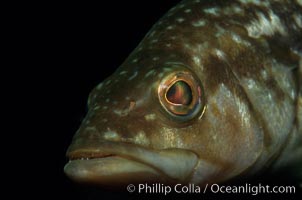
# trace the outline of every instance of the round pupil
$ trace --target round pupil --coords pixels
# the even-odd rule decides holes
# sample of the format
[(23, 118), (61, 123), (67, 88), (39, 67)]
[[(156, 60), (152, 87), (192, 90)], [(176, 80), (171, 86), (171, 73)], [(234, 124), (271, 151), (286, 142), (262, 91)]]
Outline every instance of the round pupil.
[(174, 104), (189, 105), (191, 104), (192, 100), (192, 92), (190, 87), (186, 82), (182, 81), (177, 81), (170, 87), (166, 94), (166, 97), (168, 101)]

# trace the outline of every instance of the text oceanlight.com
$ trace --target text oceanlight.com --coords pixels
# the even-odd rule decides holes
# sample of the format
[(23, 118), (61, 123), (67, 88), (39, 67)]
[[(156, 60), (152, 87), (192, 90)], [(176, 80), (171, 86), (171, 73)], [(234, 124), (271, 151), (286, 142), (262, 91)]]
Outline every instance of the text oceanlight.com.
[(183, 185), (181, 184), (177, 184), (173, 186), (163, 184), (159, 183), (150, 184), (144, 183), (146, 184), (140, 184), (136, 185), (130, 184), (127, 187), (127, 191), (131, 193), (135, 192), (141, 194), (162, 194), (166, 195), (172, 193), (192, 194), (196, 194), (200, 193), (203, 194), (207, 193), (234, 194), (249, 194), (253, 195), (264, 194), (274, 194), (281, 193), (294, 194), (296, 190), (295, 186), (279, 186), (263, 185), (260, 183), (257, 185), (253, 185), (246, 183), (245, 185), (237, 186), (230, 186), (214, 184), (206, 184), (204, 188), (194, 184)]

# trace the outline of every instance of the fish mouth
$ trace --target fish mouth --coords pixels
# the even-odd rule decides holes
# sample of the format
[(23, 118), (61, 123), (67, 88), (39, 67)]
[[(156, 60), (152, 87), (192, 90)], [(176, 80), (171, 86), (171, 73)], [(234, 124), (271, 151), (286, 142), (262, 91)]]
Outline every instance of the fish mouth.
[(105, 141), (97, 144), (99, 145), (88, 145), (78, 148), (77, 145), (71, 145), (67, 152), (67, 157), (69, 158), (69, 162), (65, 165), (64, 170), (68, 177), (78, 182), (84, 182), (102, 185), (118, 186), (133, 183), (159, 182), (168, 184), (179, 183), (187, 183), (198, 163), (198, 158), (196, 154), (190, 150), (178, 149), (167, 149), (159, 150), (151, 149), (132, 144), (120, 142), (109, 142)]

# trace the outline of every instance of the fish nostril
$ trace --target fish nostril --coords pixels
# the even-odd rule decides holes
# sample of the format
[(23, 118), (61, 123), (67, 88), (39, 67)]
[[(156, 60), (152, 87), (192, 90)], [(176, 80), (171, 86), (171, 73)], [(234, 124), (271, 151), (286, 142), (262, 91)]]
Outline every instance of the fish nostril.
[(117, 109), (113, 110), (113, 112), (119, 116), (123, 117), (129, 115), (129, 114), (133, 109), (134, 111), (135, 105), (136, 107), (136, 102), (134, 101), (129, 101), (131, 102), (127, 105), (124, 106), (124, 108), (123, 106), (121, 110)]
[(136, 102), (134, 101), (130, 101), (129, 104), (124, 105), (122, 108), (122, 110), (126, 111), (126, 110), (130, 111), (134, 109), (136, 104)]

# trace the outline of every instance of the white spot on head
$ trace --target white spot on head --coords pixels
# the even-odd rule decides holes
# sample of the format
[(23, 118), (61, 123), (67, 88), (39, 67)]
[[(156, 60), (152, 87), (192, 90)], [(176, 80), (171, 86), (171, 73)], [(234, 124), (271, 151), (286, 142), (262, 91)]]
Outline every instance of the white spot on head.
[(192, 49), (192, 45), (187, 43), (185, 43), (184, 46), (185, 47), (188, 49)]
[(113, 101), (113, 105), (117, 105), (119, 103), (117, 101)]
[(162, 127), (159, 133), (160, 140), (161, 140), (164, 146), (162, 147), (165, 148), (169, 148), (177, 146), (179, 148), (183, 147), (183, 142), (182, 138), (184, 137), (180, 137), (180, 135), (173, 129), (166, 127)]
[(233, 5), (232, 6), (224, 8), (223, 11), (224, 14), (227, 15), (242, 14), (244, 14), (244, 11), (241, 7)]
[(102, 88), (103, 84), (104, 83), (99, 83), (96, 88), (98, 90), (100, 90)]
[(157, 43), (158, 41), (158, 39), (155, 39), (151, 40), (151, 43)]
[(272, 99), (272, 94), (270, 93), (268, 93), (267, 97), (269, 98), (267, 99), (271, 101)]
[[(165, 72), (169, 72), (173, 71), (173, 68), (168, 67), (164, 67), (163, 70)], [(167, 62), (164, 64), (171, 65), (177, 65), (181, 63), (173, 62)]]
[(176, 36), (171, 36), (170, 38), (171, 40), (175, 40), (176, 38)]
[(193, 10), (189, 9), (185, 9), (184, 11), (185, 13), (189, 13)]
[(104, 139), (112, 141), (116, 141), (120, 140), (120, 136), (114, 131), (109, 131), (105, 132), (103, 136), (104, 138)]
[(181, 4), (177, 7), (182, 8), (186, 5), (182, 4)]
[(110, 99), (108, 98), (104, 101), (107, 103), (111, 102), (110, 101)]
[(201, 62), (200, 57), (196, 56), (193, 56), (193, 60), (195, 64), (195, 65), (200, 66), (201, 64)]
[(201, 27), (205, 25), (207, 23), (203, 20), (200, 20), (192, 22), (192, 25), (195, 27)]
[(226, 56), (224, 52), (218, 49), (215, 49), (215, 52), (217, 56), (220, 60), (226, 60)]
[(124, 99), (129, 100), (130, 100), (130, 97), (128, 96)]
[(118, 74), (121, 75), (123, 75), (129, 73), (126, 71), (122, 71)]
[(156, 31), (155, 30), (150, 33), (150, 37), (153, 37), (155, 35)]
[(247, 85), (248, 89), (252, 89), (256, 87), (256, 84), (254, 80), (252, 79), (248, 79), (247, 81)]
[(181, 23), (186, 20), (183, 18), (177, 18), (176, 21), (180, 23)]
[(85, 131), (97, 131), (96, 127), (94, 126), (87, 126), (85, 129)]
[(132, 63), (134, 63), (138, 62), (138, 59), (136, 58), (132, 60)]
[(215, 26), (217, 30), (217, 32), (215, 34), (216, 37), (220, 37), (222, 35), (226, 32), (226, 30), (217, 24), (215, 24)]
[(149, 76), (153, 76), (155, 72), (155, 70), (153, 69), (151, 70), (145, 74), (145, 78), (148, 78)]
[(144, 117), (146, 121), (152, 121), (156, 119), (156, 114), (152, 113), (150, 114), (144, 116)]
[(162, 78), (164, 74), (163, 73), (159, 73), (158, 76), (160, 78)]
[(113, 113), (121, 117), (126, 116), (129, 114), (129, 110), (127, 107), (126, 109), (120, 110), (117, 109), (113, 110)]
[(107, 110), (109, 108), (107, 106), (103, 106), (102, 109), (103, 110)]
[(296, 14), (294, 14), (293, 17), (296, 24), (299, 28), (302, 28), (302, 15)]
[(237, 43), (242, 44), (246, 46), (250, 45), (250, 43), (248, 41), (244, 40), (238, 35), (236, 33), (232, 32), (231, 38), (233, 38), (231, 39)]
[(129, 81), (133, 80), (138, 74), (138, 70), (137, 72), (136, 70), (132, 76), (128, 78)]
[(139, 131), (135, 137), (133, 138), (133, 142), (136, 144), (144, 145), (145, 146), (150, 144), (150, 142), (148, 138), (147, 139), (146, 135), (144, 131)]
[(105, 84), (105, 85), (109, 85), (111, 83), (111, 79), (110, 79), (106, 81)]
[(265, 80), (269, 79), (268, 78), (268, 74), (266, 70), (262, 70), (261, 73), (262, 78)]
[(278, 16), (274, 14), (272, 10), (270, 10), (268, 14), (269, 14), (269, 18), (265, 18), (267, 17), (262, 13), (257, 13), (258, 18), (257, 22), (256, 20), (252, 21), (249, 25), (246, 26), (246, 28), (250, 37), (257, 38), (258, 38), (263, 35), (270, 36), (271, 36), (278, 32), (279, 33), (282, 35), (286, 35), (287, 33), (285, 28), (281, 22)]
[(172, 17), (170, 16), (174, 15), (174, 12), (168, 12), (167, 15), (168, 17)]
[(163, 24), (163, 21), (161, 20), (156, 23), (159, 25)]
[(241, 2), (243, 4), (251, 4), (259, 6), (267, 7), (271, 6), (270, 5), (269, 1), (263, 0), (239, 0), (239, 2)]
[(170, 25), (171, 26), (169, 26), (165, 29), (169, 30), (172, 30), (174, 27)]
[(218, 16), (219, 16), (220, 9), (216, 7), (211, 7), (213, 8), (207, 8), (203, 10), (204, 13), (213, 15)]
[(105, 123), (109, 121), (105, 118), (104, 117), (101, 121)]
[(166, 47), (171, 47), (171, 45), (172, 44), (168, 43), (167, 42)]
[(192, 51), (192, 54), (198, 57), (200, 57), (203, 51), (204, 52), (206, 48), (207, 50), (209, 46), (208, 42), (203, 42), (205, 43), (191, 44), (185, 44), (184, 47), (190, 51)]
[(237, 43), (241, 43), (241, 37), (235, 33), (232, 33), (231, 37), (233, 38), (231, 39)]
[(176, 6), (172, 7), (169, 11), (169, 12), (174, 11), (176, 10)]
[(97, 110), (101, 107), (97, 105), (97, 106), (94, 107), (93, 110)]
[(238, 14), (242, 13), (245, 11), (241, 9), (243, 8), (237, 6), (233, 6), (235, 7), (232, 7), (234, 12)]
[(159, 57), (153, 57), (152, 60), (155, 61), (159, 60)]

